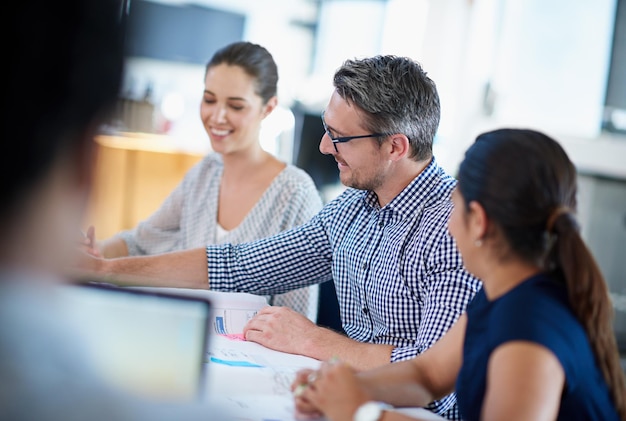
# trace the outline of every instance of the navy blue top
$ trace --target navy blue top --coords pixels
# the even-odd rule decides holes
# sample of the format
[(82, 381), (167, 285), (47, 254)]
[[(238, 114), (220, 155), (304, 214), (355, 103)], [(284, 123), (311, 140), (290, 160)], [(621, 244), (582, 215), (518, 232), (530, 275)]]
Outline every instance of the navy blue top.
[(607, 385), (596, 363), (583, 326), (578, 322), (569, 305), (565, 286), (544, 273), (530, 278), (494, 301), (489, 301), (482, 288), (467, 307), (468, 320), (463, 351), (463, 364), (457, 379), (456, 388), (459, 409), (464, 420), (479, 420), (486, 391), (488, 361), (493, 351), (506, 342), (520, 340), (534, 342), (547, 348), (555, 354), (564, 370), (566, 384), (561, 399), (558, 420), (619, 420), (616, 410), (611, 400)]

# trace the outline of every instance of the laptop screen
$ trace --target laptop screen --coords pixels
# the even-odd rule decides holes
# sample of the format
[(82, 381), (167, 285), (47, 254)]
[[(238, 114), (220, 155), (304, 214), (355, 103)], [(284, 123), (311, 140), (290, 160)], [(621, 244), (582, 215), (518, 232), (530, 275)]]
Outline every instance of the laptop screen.
[(77, 322), (93, 364), (102, 377), (119, 388), (148, 397), (169, 400), (192, 400), (204, 396), (203, 387), (205, 383), (206, 355), (208, 348), (208, 332), (212, 306), (208, 299), (145, 291), (91, 283), (64, 286), (62, 298), (71, 317)]

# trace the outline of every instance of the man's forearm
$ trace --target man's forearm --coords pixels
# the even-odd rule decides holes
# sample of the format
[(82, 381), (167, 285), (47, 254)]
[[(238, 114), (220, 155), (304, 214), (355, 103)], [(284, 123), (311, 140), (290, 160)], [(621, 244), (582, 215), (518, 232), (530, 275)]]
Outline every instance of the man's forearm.
[(149, 256), (126, 257), (106, 260), (101, 260), (96, 270), (106, 280), (113, 283), (125, 285), (195, 288), (208, 289), (207, 261), (204, 247), (182, 251)]

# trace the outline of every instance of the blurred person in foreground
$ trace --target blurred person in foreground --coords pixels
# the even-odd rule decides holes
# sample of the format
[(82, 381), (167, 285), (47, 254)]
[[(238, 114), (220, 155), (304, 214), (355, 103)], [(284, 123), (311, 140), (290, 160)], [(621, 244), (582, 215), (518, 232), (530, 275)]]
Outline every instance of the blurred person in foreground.
[(76, 252), (78, 231), (91, 181), (95, 147), (93, 136), (117, 96), (123, 65), (123, 25), (119, 1), (109, 0), (88, 1), (74, 0), (56, 2), (38, 0), (12, 3), (7, 36), (10, 60), (5, 67), (6, 86), (2, 98), (3, 103), (2, 122), (6, 140), (0, 166), (0, 401), (0, 420), (121, 420), (226, 419), (216, 409), (194, 404), (185, 405), (140, 399), (109, 387), (93, 374), (88, 355), (82, 352), (83, 340), (71, 327), (72, 321), (64, 318), (64, 311), (56, 293), (60, 284), (67, 281), (64, 272)]
[[(263, 238), (302, 224), (315, 215), (322, 208), (322, 200), (311, 177), (299, 168), (286, 164), (261, 148), (260, 140), (261, 124), (276, 109), (278, 73), (277, 66), (271, 54), (262, 46), (248, 42), (235, 42), (220, 49), (211, 58), (206, 66), (203, 95), (200, 107), (200, 117), (209, 138), (212, 151), (186, 174), (183, 180), (152, 215), (132, 229), (94, 243), (94, 229), (88, 229), (89, 243), (94, 245), (94, 254), (107, 258), (150, 255), (202, 247), (211, 244), (236, 244)], [(318, 286), (313, 285), (281, 294), (269, 295), (268, 300), (272, 305), (288, 307), (316, 321)]]
[(574, 213), (576, 209), (576, 169), (559, 144), (541, 133), (529, 130), (503, 129), (481, 134), (466, 153), (459, 170), (457, 187), (453, 195), (454, 209), (449, 222), (450, 232), (456, 240), (468, 270), (482, 280), (483, 286), (454, 326), (431, 348), (416, 358), (367, 372), (356, 373), (344, 363), (326, 363), (319, 372), (301, 371), (293, 385), (299, 413), (310, 417), (322, 413), (330, 420), (388, 421), (410, 419), (387, 405), (418, 407), (455, 390), (463, 420), (626, 420), (626, 388), (612, 325), (612, 308), (607, 286), (595, 261), (580, 236)]

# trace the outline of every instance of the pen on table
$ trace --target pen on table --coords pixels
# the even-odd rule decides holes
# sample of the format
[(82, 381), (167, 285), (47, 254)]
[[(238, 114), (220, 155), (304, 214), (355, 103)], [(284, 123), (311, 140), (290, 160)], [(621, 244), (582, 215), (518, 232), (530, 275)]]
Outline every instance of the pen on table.
[(302, 395), (307, 387), (315, 381), (317, 377), (317, 371), (311, 371), (307, 376), (306, 381), (297, 385), (292, 394), (296, 397), (298, 397)]

